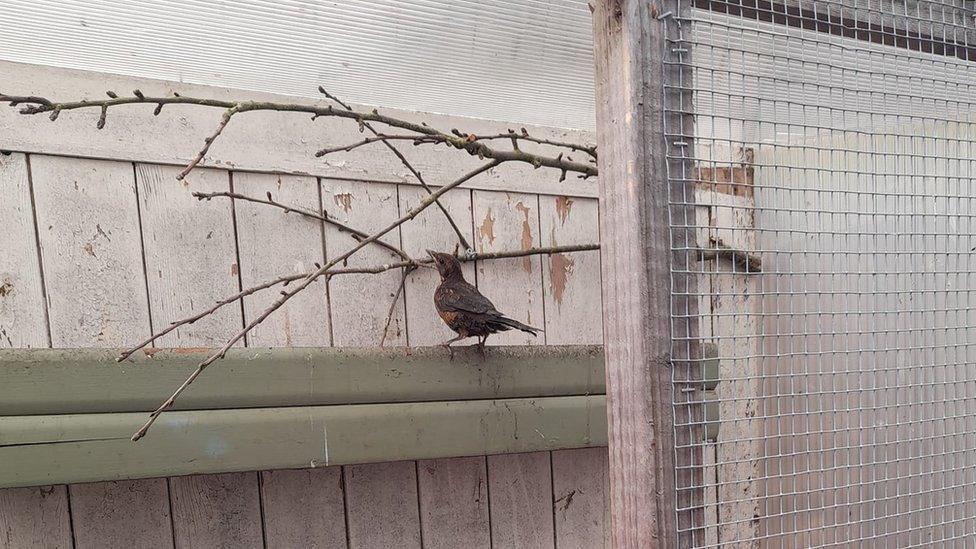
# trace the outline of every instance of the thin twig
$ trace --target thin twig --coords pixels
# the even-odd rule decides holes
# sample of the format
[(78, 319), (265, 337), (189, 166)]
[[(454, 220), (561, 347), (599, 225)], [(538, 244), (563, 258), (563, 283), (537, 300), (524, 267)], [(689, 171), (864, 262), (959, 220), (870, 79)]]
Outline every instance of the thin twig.
[[(231, 119), (238, 111), (237, 107), (230, 107), (223, 114), (221, 120), (216, 129), (211, 135), (206, 138), (204, 146), (185, 168), (177, 175), (176, 180), (183, 180), (204, 158), (213, 143), (221, 134), (228, 124)], [(104, 126), (104, 116), (107, 111), (107, 106), (102, 105), (102, 118), (100, 124)]]
[(479, 141), (485, 141), (507, 139), (512, 140), (525, 141), (565, 148), (575, 151), (583, 152), (597, 160), (597, 147), (594, 145), (582, 145), (573, 143), (534, 137), (528, 134), (524, 127), (521, 133), (517, 133), (513, 130), (509, 130), (507, 133), (487, 135), (468, 134), (467, 136), (456, 134), (470, 140)]
[[(232, 192), (214, 192), (210, 193), (194, 192), (191, 194), (199, 200), (209, 200), (216, 197), (222, 197), (268, 205), (282, 209), (287, 213), (292, 212), (333, 225), (341, 231), (350, 233), (356, 241), (368, 238), (368, 234), (341, 222), (327, 215), (323, 215), (304, 209), (283, 204), (274, 200), (269, 192), (266, 199), (248, 196)], [(391, 252), (407, 261), (414, 261), (411, 257), (402, 250), (382, 240), (377, 240), (375, 244)]]
[(161, 413), (173, 405), (175, 401), (186, 389), (210, 364), (223, 357), (232, 346), (275, 311), (337, 264), (344, 261), (359, 250), (415, 217), (434, 202), (437, 198), (453, 188), (503, 163), (501, 160), (492, 160), (435, 191), (394, 222), (360, 242), (349, 250), (339, 255), (299, 282), (294, 289), (282, 293), (280, 297), (235, 335), (226, 341), (221, 348), (211, 353), (166, 401), (151, 414), (147, 422), (133, 435), (132, 440), (136, 441), (143, 437)]
[[(191, 324), (204, 317), (214, 313), (221, 307), (231, 304), (244, 297), (279, 284), (286, 284), (313, 276), (314, 272), (306, 272), (284, 276), (259, 284), (220, 301), (213, 308), (183, 319), (171, 322), (166, 328), (137, 345), (124, 351), (116, 360), (122, 361), (180, 326)], [(538, 255), (548, 255), (596, 250), (600, 249), (599, 244), (586, 244), (535, 248), (523, 250), (492, 252), (459, 257), (461, 262), (515, 258)], [(432, 268), (430, 259), (424, 259), (414, 262), (405, 261), (364, 267), (331, 268), (324, 275), (330, 278), (334, 276), (356, 274), (377, 274), (396, 269)]]
[[(580, 245), (572, 245), (532, 248), (521, 250), (503, 251), (471, 254), (458, 256), (458, 260), (462, 262), (518, 258), (539, 255), (549, 255), (599, 250), (600, 244), (584, 244)], [(335, 275), (354, 274), (377, 274), (394, 269), (409, 267), (429, 267), (432, 260), (424, 259), (415, 263), (401, 262), (365, 267), (351, 267), (339, 269), (330, 269), (326, 275), (330, 277)]]
[(331, 117), (351, 119), (363, 124), (373, 122), (440, 139), (457, 149), (480, 158), (505, 162), (518, 162), (530, 164), (537, 168), (546, 167), (580, 174), (584, 178), (599, 175), (596, 165), (517, 150), (496, 150), (481, 140), (470, 141), (466, 138), (445, 133), (429, 126), (381, 114), (375, 111), (365, 112), (304, 104), (257, 101), (233, 101), (182, 96), (162, 97), (153, 97), (138, 95), (97, 100), (85, 100), (56, 103), (42, 97), (30, 96), (15, 96), (0, 94), (0, 101), (21, 106), (20, 113), (30, 115), (57, 111), (62, 112), (72, 110), (92, 108), (103, 109), (117, 106), (143, 104), (156, 106), (174, 104), (193, 105), (226, 109), (234, 109), (234, 115), (247, 112), (268, 111), (304, 113), (320, 117)]
[(147, 346), (181, 326), (192, 324), (205, 317), (212, 314), (222, 307), (233, 303), (247, 296), (267, 288), (307, 277), (307, 273), (285, 276), (248, 288), (229, 297), (216, 302), (214, 306), (206, 310), (187, 318), (172, 322), (165, 328), (133, 347), (126, 350), (116, 358), (117, 362), (123, 361), (139, 350)]
[[(386, 139), (381, 140), (401, 162), (414, 176), (427, 193), (432, 195), (433, 191), (424, 179), (421, 174), (407, 159), (398, 148)], [(464, 235), (458, 225), (442, 203), (438, 200), (434, 202), (443, 214), (455, 232), (461, 245), (469, 255), (475, 251), (472, 246), (468, 243)], [(353, 111), (352, 107), (333, 95), (326, 91), (321, 85), (318, 90), (327, 97), (338, 104), (343, 107), (348, 111)], [(381, 134), (370, 124), (366, 122), (362, 125), (376, 136), (380, 138)]]
[(404, 289), (406, 281), (409, 275), (417, 267), (407, 267), (403, 269), (401, 279), (396, 292), (392, 299), (390, 307), (388, 311), (386, 321), (381, 339), (378, 346), (383, 347), (388, 334), (389, 327), (391, 323), (393, 314), (395, 310), (397, 302)]
[(315, 153), (315, 157), (320, 157), (330, 154), (340, 152), (348, 152), (358, 148), (364, 146), (374, 143), (393, 141), (411, 141), (415, 145), (426, 143), (438, 143), (443, 142), (434, 137), (411, 135), (389, 135), (377, 133), (375, 137), (369, 137), (348, 145), (330, 148), (323, 148)]
[(580, 245), (571, 245), (531, 248), (523, 250), (480, 253), (474, 255), (470, 257), (462, 257), (458, 259), (463, 262), (472, 261), (517, 258), (538, 255), (551, 255), (565, 253), (570, 253), (599, 250), (600, 244), (582, 244)]
[[(471, 134), (465, 134), (456, 129), (452, 131), (453, 135), (463, 138), (470, 142), (498, 140), (503, 139), (513, 141), (514, 147), (518, 150), (517, 141), (524, 141), (564, 148), (585, 153), (595, 159), (597, 158), (597, 149), (595, 145), (586, 145), (535, 137), (528, 134), (523, 127), (521, 135), (510, 129), (507, 133), (483, 135)], [(446, 136), (432, 136), (394, 135), (375, 133), (375, 137), (368, 138), (346, 145), (322, 149), (316, 152), (314, 156), (319, 157), (338, 152), (348, 152), (357, 148), (374, 143), (388, 141), (412, 141), (414, 145), (436, 143), (448, 143)], [(339, 102), (343, 106), (351, 110), (346, 104)]]
[(37, 96), (10, 96), (0, 93), (0, 101), (9, 102), (11, 107), (15, 107), (21, 104), (34, 104), (50, 106), (54, 104), (49, 100), (45, 98)]

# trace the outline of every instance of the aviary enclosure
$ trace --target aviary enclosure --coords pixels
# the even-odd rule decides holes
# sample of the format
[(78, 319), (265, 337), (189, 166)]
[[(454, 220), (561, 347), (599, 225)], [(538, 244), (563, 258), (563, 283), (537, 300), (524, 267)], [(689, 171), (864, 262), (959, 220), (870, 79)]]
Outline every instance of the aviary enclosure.
[[(705, 358), (704, 362), (675, 363), (673, 408), (676, 451), (677, 526), (681, 543), (698, 547), (868, 547), (971, 546), (976, 540), (976, 369), (974, 365), (974, 226), (976, 31), (971, 3), (911, 1), (695, 1), (655, 15), (668, 21), (663, 88), (671, 231), (677, 258), (671, 265), (674, 356)], [(742, 251), (737, 261), (712, 260), (703, 249), (716, 246)], [(698, 242), (683, 245), (688, 230)]]
[[(973, 190), (976, 146), (976, 12), (966, 0), (676, 0), (659, 3), (620, 0), (592, 3), (600, 202), (595, 180), (560, 181), (562, 157), (546, 175), (530, 166), (468, 182), (446, 195), (458, 227), (424, 217), (423, 232), (398, 229), (398, 245), (409, 254), (467, 239), (479, 255), (520, 246), (530, 254), (471, 269), (481, 288), (502, 287), (500, 304), (545, 325), (548, 346), (492, 349), (482, 366), (462, 369), (427, 350), (255, 350), (250, 347), (321, 346), (430, 345), (443, 329), (419, 301), (432, 284), (427, 271), (386, 274), (381, 291), (352, 277), (320, 289), (324, 299), (291, 305), (206, 374), (133, 450), (128, 436), (201, 358), (203, 351), (149, 351), (125, 377), (108, 368), (111, 353), (16, 350), (0, 367), (9, 398), (0, 403), (0, 480), (0, 524), (6, 546), (90, 546), (112, 542), (247, 546), (452, 547), (971, 547), (976, 537), (976, 373)], [(1, 119), (12, 150), (0, 179), (22, 203), (3, 202), (20, 231), (6, 240), (18, 293), (0, 285), (0, 345), (14, 347), (115, 347), (146, 337), (190, 306), (166, 297), (188, 282), (217, 281), (232, 292), (274, 273), (263, 268), (269, 258), (308, 270), (307, 248), (333, 258), (341, 231), (315, 224), (296, 241), (279, 239), (282, 228), (300, 221), (237, 201), (218, 217), (179, 214), (199, 205), (169, 182), (200, 148), (181, 140), (187, 129), (211, 133), (210, 118), (168, 118), (168, 104), (160, 121), (165, 148), (147, 139), (146, 124), (112, 110), (103, 136), (95, 135), (100, 113), (61, 114), (62, 134), (44, 133), (48, 120)], [(229, 129), (198, 169), (199, 192), (269, 191), (313, 210), (332, 209), (348, 223), (388, 223), (427, 195), (393, 157), (385, 164), (355, 148), (326, 165), (308, 161), (315, 144), (290, 137), (286, 127), (266, 119), (243, 135)], [(33, 93), (103, 97), (106, 78), (5, 64), (13, 84)], [(174, 330), (167, 346), (218, 346), (267, 306), (246, 300), (204, 329)], [(474, 162), (441, 163), (407, 155), (439, 182)], [(458, 124), (481, 136), (507, 131), (494, 123), (433, 117), (439, 128)], [(590, 134), (530, 127), (532, 137), (587, 144)], [(173, 94), (167, 84), (115, 79), (111, 87)], [(63, 387), (69, 369), (95, 382)], [(283, 139), (270, 152), (255, 145), (266, 134)], [(325, 145), (344, 146), (352, 141), (313, 133)], [(355, 120), (338, 137), (360, 139)], [(110, 205), (126, 192), (128, 206), (118, 212)], [(548, 151), (549, 143), (521, 144), (524, 149)], [(357, 172), (345, 158), (373, 166)], [(220, 298), (202, 290), (193, 302)], [(226, 90), (195, 90), (223, 98)]]

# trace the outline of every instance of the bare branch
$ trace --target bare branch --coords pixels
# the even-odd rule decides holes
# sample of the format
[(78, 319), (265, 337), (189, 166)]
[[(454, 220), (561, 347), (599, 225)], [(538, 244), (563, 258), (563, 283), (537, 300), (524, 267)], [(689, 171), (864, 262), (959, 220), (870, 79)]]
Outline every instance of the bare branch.
[(599, 250), (600, 244), (582, 244), (580, 245), (571, 245), (531, 248), (523, 250), (511, 251), (504, 251), (485, 253), (479, 253), (469, 257), (460, 257), (459, 260), (463, 262), (468, 261), (474, 261), (517, 258), (538, 255), (552, 255), (564, 253), (570, 253)]
[[(560, 246), (530, 248), (523, 250), (504, 251), (485, 253), (478, 253), (458, 256), (459, 261), (464, 262), (516, 258), (539, 255), (549, 255), (599, 250), (600, 244), (584, 244)], [(376, 274), (395, 269), (414, 266), (421, 267), (430, 267), (431, 260), (424, 259), (413, 264), (406, 262), (401, 262), (365, 267), (352, 267), (337, 269), (330, 269), (326, 275), (330, 276), (349, 274)]]
[(275, 302), (249, 323), (242, 330), (232, 337), (219, 349), (210, 354), (171, 396), (151, 414), (147, 422), (133, 435), (132, 440), (136, 441), (143, 437), (159, 415), (165, 410), (172, 406), (175, 401), (198, 376), (211, 364), (217, 360), (224, 357), (227, 350), (275, 311), (337, 264), (347, 259), (357, 251), (415, 217), (445, 193), (451, 189), (503, 163), (501, 160), (492, 160), (435, 191), (398, 219), (384, 228), (359, 242), (356, 246), (336, 257), (307, 277), (301, 280), (294, 289), (284, 292)]
[[(171, 322), (166, 328), (135, 346), (124, 351), (116, 360), (121, 362), (136, 352), (181, 326), (191, 324), (215, 312), (222, 307), (233, 303), (244, 297), (280, 284), (287, 285), (292, 282), (313, 276), (314, 272), (305, 272), (280, 277), (249, 288), (217, 302), (215, 306), (190, 317)], [(483, 253), (459, 257), (461, 262), (516, 258), (537, 255), (548, 255), (599, 250), (599, 244), (576, 245), (532, 248), (524, 250)], [(365, 267), (330, 268), (325, 274), (328, 278), (339, 275), (358, 274), (377, 274), (395, 269), (432, 268), (430, 258), (413, 262), (406, 261)]]
[(0, 94), (0, 102), (8, 102), (12, 108), (22, 104), (32, 104), (48, 106), (54, 105), (51, 101), (45, 98), (37, 96), (11, 96), (1, 93)]
[(410, 141), (415, 145), (430, 143), (442, 143), (443, 141), (434, 136), (400, 135), (389, 135), (377, 133), (375, 137), (365, 138), (352, 144), (337, 147), (321, 149), (315, 153), (315, 157), (319, 157), (338, 152), (348, 152), (360, 147), (374, 143), (381, 142), (398, 141)]
[[(209, 150), (212, 144), (220, 135), (226, 127), (230, 120), (239, 110), (235, 107), (231, 107), (226, 110), (222, 116), (221, 120), (215, 131), (205, 139), (205, 145), (184, 169), (177, 176), (176, 180), (182, 180), (202, 161)], [(108, 107), (103, 106), (103, 117)]]
[[(434, 192), (426, 182), (419, 171), (413, 166), (396, 146), (384, 139), (382, 142), (401, 162), (414, 176), (420, 184), (429, 194)], [(460, 243), (465, 249), (468, 254), (474, 253), (474, 249), (467, 241), (458, 225), (453, 218), (439, 200), (435, 202), (437, 206), (441, 211), (456, 234)], [(351, 106), (345, 103), (335, 96), (327, 92), (321, 85), (319, 91), (332, 100), (349, 111), (353, 110)], [(370, 123), (364, 123), (365, 128), (378, 137), (382, 135)], [(417, 145), (418, 141), (413, 143)]]
[(267, 288), (308, 277), (307, 273), (285, 276), (251, 287), (219, 301), (213, 307), (187, 318), (172, 322), (165, 328), (133, 347), (126, 350), (117, 358), (117, 362), (123, 361), (140, 349), (148, 346), (179, 327), (192, 324), (201, 319), (212, 314), (225, 305), (231, 304), (247, 296)]
[[(598, 171), (595, 165), (555, 157), (530, 153), (520, 150), (502, 150), (494, 149), (482, 140), (469, 141), (466, 137), (448, 134), (428, 126), (381, 114), (375, 111), (366, 112), (303, 104), (249, 101), (233, 101), (179, 96), (167, 97), (132, 96), (95, 100), (86, 100), (56, 103), (42, 97), (30, 96), (12, 96), (0, 94), (0, 101), (22, 106), (20, 112), (26, 115), (91, 108), (99, 109), (125, 105), (145, 104), (158, 106), (172, 104), (193, 105), (224, 109), (227, 118), (227, 111), (233, 109), (233, 115), (249, 112), (266, 111), (289, 112), (312, 114), (316, 116), (352, 119), (363, 125), (369, 122), (378, 123), (426, 136), (433, 136), (460, 150), (481, 158), (503, 162), (516, 162), (527, 163), (539, 168), (544, 167), (576, 173), (586, 177), (596, 176)], [(210, 147), (208, 142), (203, 153)]]
[[(199, 200), (210, 200), (216, 197), (224, 197), (268, 205), (282, 209), (287, 213), (292, 212), (333, 225), (341, 231), (350, 233), (354, 240), (360, 241), (361, 239), (368, 238), (368, 234), (341, 222), (327, 215), (323, 215), (304, 209), (283, 204), (272, 199), (271, 192), (267, 193), (267, 199), (252, 197), (232, 192), (215, 192), (209, 193), (197, 192), (191, 194)], [(415, 261), (402, 250), (382, 240), (377, 240), (375, 244), (410, 262)]]
[(379, 346), (383, 347), (388, 334), (389, 327), (391, 323), (393, 314), (395, 310), (397, 302), (404, 289), (405, 284), (409, 275), (417, 267), (407, 267), (403, 269), (401, 279), (398, 288), (393, 297), (388, 311), (387, 316)]
[(597, 158), (597, 147), (594, 145), (582, 145), (570, 142), (566, 142), (534, 137), (528, 134), (527, 130), (523, 127), (520, 134), (510, 129), (507, 133), (488, 135), (477, 135), (473, 134), (463, 135), (458, 135), (474, 141), (486, 141), (506, 139), (514, 141), (524, 141), (564, 148), (585, 153), (595, 159)]
[[(106, 123), (107, 115), (107, 106), (102, 106), (99, 119), (96, 125), (96, 129), (103, 129)], [(53, 111), (58, 113), (60, 111)]]

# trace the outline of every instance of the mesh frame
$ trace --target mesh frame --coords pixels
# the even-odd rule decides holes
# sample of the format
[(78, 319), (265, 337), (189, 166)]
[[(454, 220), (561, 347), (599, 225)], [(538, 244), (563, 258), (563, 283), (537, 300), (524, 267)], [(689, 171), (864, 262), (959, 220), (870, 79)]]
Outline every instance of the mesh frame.
[(976, 177), (976, 52), (973, 13), (965, 1), (842, 1), (677, 0), (666, 18), (668, 43), (663, 77), (672, 247), (671, 285), (677, 525), (682, 547), (976, 546), (976, 295), (973, 181)]

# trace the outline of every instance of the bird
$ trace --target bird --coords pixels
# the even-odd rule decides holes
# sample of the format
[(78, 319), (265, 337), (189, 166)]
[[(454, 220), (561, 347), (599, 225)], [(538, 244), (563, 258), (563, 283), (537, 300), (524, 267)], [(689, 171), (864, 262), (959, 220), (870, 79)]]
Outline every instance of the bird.
[(452, 343), (470, 337), (477, 337), (479, 341), (476, 345), (483, 357), (485, 343), (490, 334), (516, 329), (536, 336), (541, 330), (507, 317), (496, 309), (490, 300), (464, 279), (460, 263), (456, 257), (450, 254), (427, 250), (440, 276), (441, 280), (433, 295), (433, 299), (436, 310), (448, 327), (459, 335), (441, 344), (448, 349), (453, 357)]

